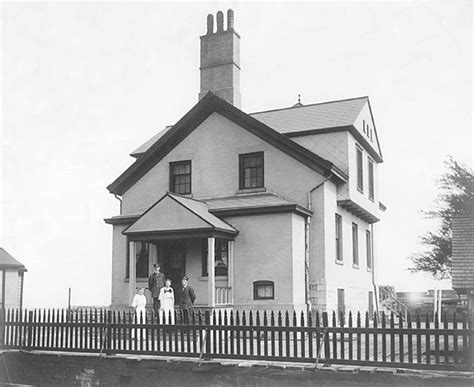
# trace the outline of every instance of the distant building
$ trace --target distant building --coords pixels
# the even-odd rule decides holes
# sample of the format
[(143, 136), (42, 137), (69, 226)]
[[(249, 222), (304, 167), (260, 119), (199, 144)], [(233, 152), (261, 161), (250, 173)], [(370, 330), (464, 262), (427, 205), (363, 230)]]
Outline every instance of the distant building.
[(0, 308), (22, 308), (23, 302), (24, 274), (27, 270), (24, 265), (10, 255), (7, 251), (0, 247)]
[(468, 309), (471, 321), (474, 325), (474, 210), (464, 214), (455, 216), (452, 223), (452, 287), (460, 294), (466, 295), (468, 304)]
[(187, 275), (197, 294), (197, 307), (232, 307), (236, 309), (276, 309), (305, 310), (310, 306), (322, 310), (373, 310), (376, 290), (373, 277), (375, 224), (385, 206), (379, 202), (378, 167), (383, 160), (369, 99), (364, 97), (306, 105), (300, 101), (291, 107), (249, 114), (240, 110), (240, 37), (234, 29), (233, 12), (229, 10), (225, 30), (222, 11), (217, 14), (217, 31), (212, 14), (208, 16), (207, 33), (201, 37), (201, 85), (198, 103), (175, 124), (164, 129), (132, 153), (136, 161), (107, 188), (111, 193), (121, 198), (121, 214), (105, 220), (113, 226), (112, 307), (126, 306), (130, 301), (137, 286), (144, 286), (154, 263), (159, 262), (164, 273), (178, 286), (183, 275)]

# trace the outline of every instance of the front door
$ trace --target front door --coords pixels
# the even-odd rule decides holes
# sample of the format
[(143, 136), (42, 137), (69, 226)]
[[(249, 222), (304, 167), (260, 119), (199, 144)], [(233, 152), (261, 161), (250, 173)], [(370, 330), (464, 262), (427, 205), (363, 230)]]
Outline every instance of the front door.
[(170, 279), (175, 293), (175, 303), (178, 303), (177, 296), (179, 287), (180, 288), (182, 279), (185, 274), (186, 250), (186, 240), (172, 240), (170, 241), (166, 241), (160, 242), (158, 252), (159, 250), (159, 262), (161, 263), (162, 271), (165, 275), (166, 278)]

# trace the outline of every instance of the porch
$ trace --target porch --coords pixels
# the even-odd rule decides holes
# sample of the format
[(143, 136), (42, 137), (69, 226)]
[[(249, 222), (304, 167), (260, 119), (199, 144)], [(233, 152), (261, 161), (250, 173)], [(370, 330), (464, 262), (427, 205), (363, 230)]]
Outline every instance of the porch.
[[(128, 251), (128, 297), (130, 303), (136, 293), (137, 283), (137, 270), (141, 272), (139, 276), (142, 284), (144, 278), (149, 276), (154, 263), (159, 263), (162, 271), (166, 277), (170, 278), (177, 298), (177, 291), (181, 285), (181, 280), (184, 275), (188, 276), (190, 286), (194, 288), (197, 296), (196, 306), (203, 308), (225, 307), (233, 305), (234, 263), (234, 239), (238, 232), (230, 225), (210, 213), (205, 203), (173, 194), (168, 193), (141, 216), (132, 224), (121, 233), (127, 237)], [(148, 257), (141, 262), (143, 254)]]

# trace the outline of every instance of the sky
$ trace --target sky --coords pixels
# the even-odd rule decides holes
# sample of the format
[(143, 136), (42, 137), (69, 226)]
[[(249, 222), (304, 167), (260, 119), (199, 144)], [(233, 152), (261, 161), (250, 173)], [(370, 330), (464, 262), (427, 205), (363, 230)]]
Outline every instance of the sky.
[(104, 188), (134, 161), (128, 154), (165, 126), (176, 123), (197, 101), (199, 86), (199, 37), (206, 32), (206, 14), (232, 8), (235, 12), (235, 29), (241, 36), (241, 78), (242, 110), (249, 112), (292, 106), (300, 93), (304, 104), (369, 95), (384, 159), (379, 169), (379, 198), (388, 208), (378, 226), (378, 284), (391, 284), (399, 291), (424, 290), (435, 286), (450, 288), (450, 281), (434, 282), (426, 274), (410, 274), (408, 255), (420, 251), (419, 236), (435, 226), (420, 211), (431, 208), (436, 195), (436, 180), (443, 172), (447, 154), (472, 167), (473, 160), (472, 105), (472, 5), (470, 1), (310, 2), (215, 2), (169, 3), (109, 2), (1, 3), (1, 72), (0, 245), (26, 265), (24, 305), (28, 307), (67, 307), (68, 290), (71, 286), (73, 305), (110, 305), (111, 296), (112, 228), (102, 220), (119, 213), (119, 202)]

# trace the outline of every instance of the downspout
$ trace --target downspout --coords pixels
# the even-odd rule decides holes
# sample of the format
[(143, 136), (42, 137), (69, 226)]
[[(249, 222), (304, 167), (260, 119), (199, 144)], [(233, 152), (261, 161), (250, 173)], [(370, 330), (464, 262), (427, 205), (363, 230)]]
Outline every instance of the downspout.
[[(305, 299), (307, 307), (307, 311), (308, 315), (311, 312), (312, 308), (310, 297), (310, 288), (309, 269), (310, 247), (310, 238), (309, 240), (311, 216), (307, 215), (305, 222)], [(312, 205), (311, 194), (317, 189), (321, 186), (325, 184), (328, 180), (332, 178), (332, 172), (327, 178), (310, 190), (307, 194), (308, 209), (312, 212)]]
[(371, 245), (372, 271), (372, 281), (374, 292), (376, 311), (378, 317), (379, 314), (379, 301), (378, 290), (377, 286), (375, 282), (375, 260), (374, 239), (374, 231), (373, 224), (372, 222), (370, 226), (371, 228), (371, 242), (370, 240)]
[(122, 199), (116, 194), (114, 194), (114, 196), (120, 203), (120, 214), (122, 214)]

